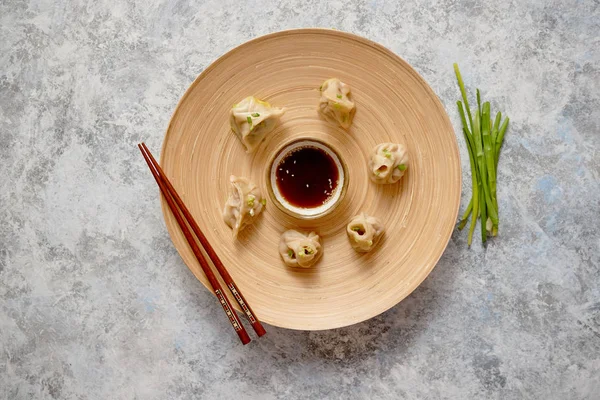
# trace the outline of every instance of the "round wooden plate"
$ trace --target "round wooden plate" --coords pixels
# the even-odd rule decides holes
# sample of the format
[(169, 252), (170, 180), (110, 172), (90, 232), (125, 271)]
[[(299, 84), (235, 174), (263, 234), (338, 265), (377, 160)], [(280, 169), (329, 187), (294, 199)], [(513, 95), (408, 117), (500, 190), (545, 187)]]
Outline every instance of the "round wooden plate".
[[(461, 190), (461, 169), (455, 134), (442, 104), (428, 85), (406, 62), (384, 47), (363, 38), (339, 31), (320, 29), (302, 29), (275, 33), (252, 40), (232, 50), (214, 62), (194, 81), (177, 106), (168, 128), (161, 153), (161, 165), (259, 318), (268, 324), (292, 329), (317, 330), (341, 327), (360, 322), (382, 313), (410, 294), (431, 272), (446, 247), (456, 222)], [(243, 231), (237, 240), (232, 239), (232, 231), (223, 221), (221, 214), (228, 192), (230, 174), (245, 176), (256, 182), (267, 198), (266, 170), (273, 153), (285, 143), (301, 137), (321, 139), (335, 148), (347, 164), (349, 181), (345, 198), (334, 212), (317, 221), (303, 222), (291, 219), (270, 203), (257, 223)], [(229, 126), (228, 113), (233, 104), (252, 94), (286, 110), (281, 123), (253, 154), (247, 154)], [(410, 153), (409, 168), (399, 184), (378, 186), (369, 181), (366, 168), (369, 151), (380, 142), (396, 142), (406, 145)], [(319, 85), (333, 76), (350, 85), (357, 110), (352, 127), (347, 131), (329, 124), (318, 115)], [(285, 266), (279, 256), (278, 247), (281, 233), (290, 228), (314, 230), (322, 237), (324, 252), (322, 259), (311, 269), (293, 269)], [(368, 254), (355, 253), (347, 239), (345, 228), (350, 218), (362, 211), (380, 218), (386, 226), (385, 236), (376, 249)], [(205, 286), (209, 284), (163, 198), (162, 207), (167, 227), (175, 245), (188, 267)], [(231, 304), (238, 305), (230, 295)]]

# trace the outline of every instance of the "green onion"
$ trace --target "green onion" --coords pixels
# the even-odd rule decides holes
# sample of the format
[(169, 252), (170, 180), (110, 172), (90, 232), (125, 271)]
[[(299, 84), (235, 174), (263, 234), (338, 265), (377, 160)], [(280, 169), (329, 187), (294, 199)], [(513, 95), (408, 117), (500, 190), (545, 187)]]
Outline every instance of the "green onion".
[(361, 230), (361, 228), (357, 226), (350, 228), (353, 230), (351, 231), (355, 231), (357, 232)]
[(341, 94), (337, 94), (337, 96), (335, 96), (339, 99), (342, 99), (342, 95)]
[[(479, 212), (479, 195), (478, 174), (473, 139), (467, 128), (463, 128), (463, 133), (465, 136), (469, 153), (469, 157), (472, 174), (472, 192), (471, 207), (473, 214), (469, 231), (468, 240), (468, 245), (470, 246), (472, 242), (472, 238), (477, 219)], [(463, 218), (463, 222), (460, 224), (464, 227), (466, 224), (468, 216), (468, 209)], [(457, 104), (462, 111), (462, 104), (459, 100)]]
[(260, 114), (258, 113), (252, 113), (251, 116), (257, 118), (255, 117), (260, 117)]
[(266, 206), (267, 201), (265, 200), (267, 199), (262, 198), (260, 201), (260, 203), (264, 206)]
[[(483, 162), (483, 148), (479, 112), (477, 112), (475, 116), (473, 131), (473, 140), (475, 144), (475, 153), (479, 174), (478, 184), (479, 200), (481, 221), (487, 221), (487, 216), (485, 200), (486, 182), (483, 178), (486, 174), (485, 165)], [(482, 242), (486, 242), (486, 232), (484, 228), (481, 231)]]
[(386, 149), (385, 148), (382, 152), (383, 154), (386, 158), (391, 159), (392, 155), (390, 151)]
[(400, 164), (396, 167), (401, 171), (405, 171), (407, 169), (407, 165), (403, 164)]
[(499, 127), (501, 120), (501, 112), (498, 112), (495, 119), (492, 129), (492, 143), (494, 146), (495, 148), (495, 144), (498, 132)]
[(288, 249), (288, 252), (287, 253), (290, 258), (294, 258), (294, 253), (292, 249)]
[(482, 111), (481, 104), (480, 93), (479, 89), (476, 89), (476, 95), (478, 110), (479, 117), (480, 119), (480, 123), (482, 120)]
[(457, 79), (462, 96), (463, 102), (467, 111), (467, 114), (469, 118), (469, 122), (472, 130), (473, 124), (472, 115), (471, 117), (470, 107), (467, 99), (466, 92), (464, 85), (464, 83), (457, 64), (455, 62), (454, 67), (455, 73), (457, 77)]
[(472, 211), (473, 205), (473, 199), (471, 199), (467, 208), (461, 219), (461, 221), (458, 228), (460, 230), (464, 229), (465, 226), (468, 221), (468, 218)]
[(492, 141), (490, 131), (493, 127), (491, 126), (490, 109), (490, 102), (485, 102), (483, 106), (483, 114), (485, 130), (483, 130), (483, 136), (484, 152), (487, 176), (489, 183), (488, 189), (490, 197), (491, 203), (489, 206), (489, 213), (493, 228), (498, 226), (496, 190), (496, 175), (495, 152), (495, 146), (492, 146)]
[(247, 116), (247, 119), (248, 125), (249, 123), (252, 128), (252, 120), (251, 116)]
[(508, 116), (502, 124), (502, 125), (499, 130), (496, 141), (496, 165), (497, 165), (499, 157), (500, 152), (500, 148), (502, 147), (505, 132), (508, 126), (509, 120)]
[(457, 100), (457, 105), (463, 128), (463, 132), (469, 155), (471, 169), (472, 191), (472, 197), (458, 225), (458, 229), (462, 230), (466, 225), (470, 216), (471, 222), (468, 238), (468, 243), (470, 247), (477, 219), (481, 219), (481, 231), (482, 243), (486, 242), (489, 232), (491, 236), (497, 236), (499, 219), (498, 214), (497, 187), (497, 169), (500, 150), (508, 124), (509, 119), (505, 118), (501, 126), (502, 113), (498, 112), (492, 123), (492, 115), (489, 102), (482, 102), (480, 90), (476, 89), (477, 108), (473, 119), (468, 102), (463, 80), (457, 64), (454, 64), (455, 73), (463, 102)]

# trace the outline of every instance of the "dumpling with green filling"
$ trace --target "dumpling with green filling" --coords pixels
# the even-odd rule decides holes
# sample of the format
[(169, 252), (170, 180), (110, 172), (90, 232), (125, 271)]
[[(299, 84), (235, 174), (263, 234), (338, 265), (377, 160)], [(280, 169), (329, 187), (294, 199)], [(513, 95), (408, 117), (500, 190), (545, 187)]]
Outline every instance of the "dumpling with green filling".
[(391, 143), (382, 143), (374, 147), (371, 153), (368, 164), (368, 173), (371, 180), (378, 184), (392, 184), (398, 182), (404, 175), (408, 167), (409, 157), (406, 147), (401, 144)]
[(322, 247), (320, 242), (320, 238), (314, 231), (307, 234), (294, 230), (288, 230), (282, 234), (279, 246), (279, 252), (282, 259), (287, 266), (294, 267), (309, 268), (319, 260), (322, 255)]
[(257, 186), (245, 177), (238, 177), (230, 175), (230, 185), (229, 196), (225, 204), (223, 212), (223, 218), (225, 222), (233, 231), (234, 238), (237, 238), (239, 232), (247, 226), (253, 223), (262, 211), (266, 202), (262, 197), (260, 190)]
[(347, 129), (351, 126), (356, 109), (351, 97), (351, 91), (350, 86), (342, 82), (336, 78), (332, 78), (325, 81), (320, 88), (321, 95), (319, 105), (319, 111), (324, 117), (332, 123), (340, 125), (342, 128)]
[(381, 238), (384, 232), (384, 227), (380, 220), (374, 217), (362, 213), (352, 218), (352, 219), (347, 226), (347, 235), (351, 245), (356, 252), (369, 252), (375, 247)]
[(235, 133), (246, 149), (247, 153), (252, 153), (271, 131), (276, 127), (285, 111), (284, 109), (271, 106), (268, 102), (263, 101), (253, 96), (249, 96), (233, 106), (230, 112), (230, 123), (232, 131)]

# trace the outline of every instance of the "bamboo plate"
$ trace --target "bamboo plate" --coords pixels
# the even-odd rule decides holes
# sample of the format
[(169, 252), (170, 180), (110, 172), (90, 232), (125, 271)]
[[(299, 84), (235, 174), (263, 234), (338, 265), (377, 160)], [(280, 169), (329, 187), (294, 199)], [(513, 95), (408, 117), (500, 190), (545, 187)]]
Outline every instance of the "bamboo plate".
[[(252, 40), (232, 50), (214, 62), (196, 79), (180, 101), (171, 119), (161, 151), (161, 165), (260, 319), (268, 324), (292, 329), (317, 330), (347, 326), (375, 316), (392, 307), (412, 292), (429, 274), (444, 251), (455, 225), (460, 199), (461, 173), (458, 149), (453, 129), (441, 103), (429, 86), (407, 63), (384, 47), (353, 34), (321, 29), (301, 29), (275, 33)], [(345, 198), (336, 210), (318, 221), (300, 222), (285, 215), (271, 203), (256, 224), (242, 231), (238, 241), (233, 241), (231, 229), (222, 221), (221, 211), (228, 194), (230, 174), (250, 177), (267, 196), (266, 169), (274, 151), (286, 143), (301, 137), (321, 139), (336, 148), (347, 165), (349, 181)], [(228, 113), (232, 105), (250, 94), (287, 109), (280, 124), (252, 155), (247, 153), (229, 127)], [(323, 239), (324, 255), (317, 265), (307, 270), (286, 268), (277, 252), (281, 232), (294, 227), (315, 230)], [(397, 142), (407, 145), (411, 157), (407, 173), (399, 184), (378, 186), (369, 181), (366, 164), (369, 151), (379, 142)], [(357, 110), (353, 125), (347, 132), (324, 121), (316, 112), (321, 82), (335, 76), (350, 85)], [(386, 234), (376, 249), (368, 254), (357, 254), (348, 243), (345, 227), (350, 218), (362, 211), (379, 218), (386, 224)], [(178, 251), (192, 272), (205, 286), (209, 284), (163, 198), (162, 206), (167, 228)]]

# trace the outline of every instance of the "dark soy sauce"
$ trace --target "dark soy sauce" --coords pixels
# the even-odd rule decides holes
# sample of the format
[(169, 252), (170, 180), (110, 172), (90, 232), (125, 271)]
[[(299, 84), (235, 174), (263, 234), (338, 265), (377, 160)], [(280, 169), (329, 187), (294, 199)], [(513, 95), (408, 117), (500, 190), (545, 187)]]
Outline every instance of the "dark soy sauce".
[(334, 159), (327, 152), (315, 147), (307, 146), (294, 149), (284, 157), (276, 169), (276, 182), (282, 196), (293, 206), (305, 208), (314, 208), (320, 206), (326, 202), (336, 189), (338, 183), (339, 173)]

